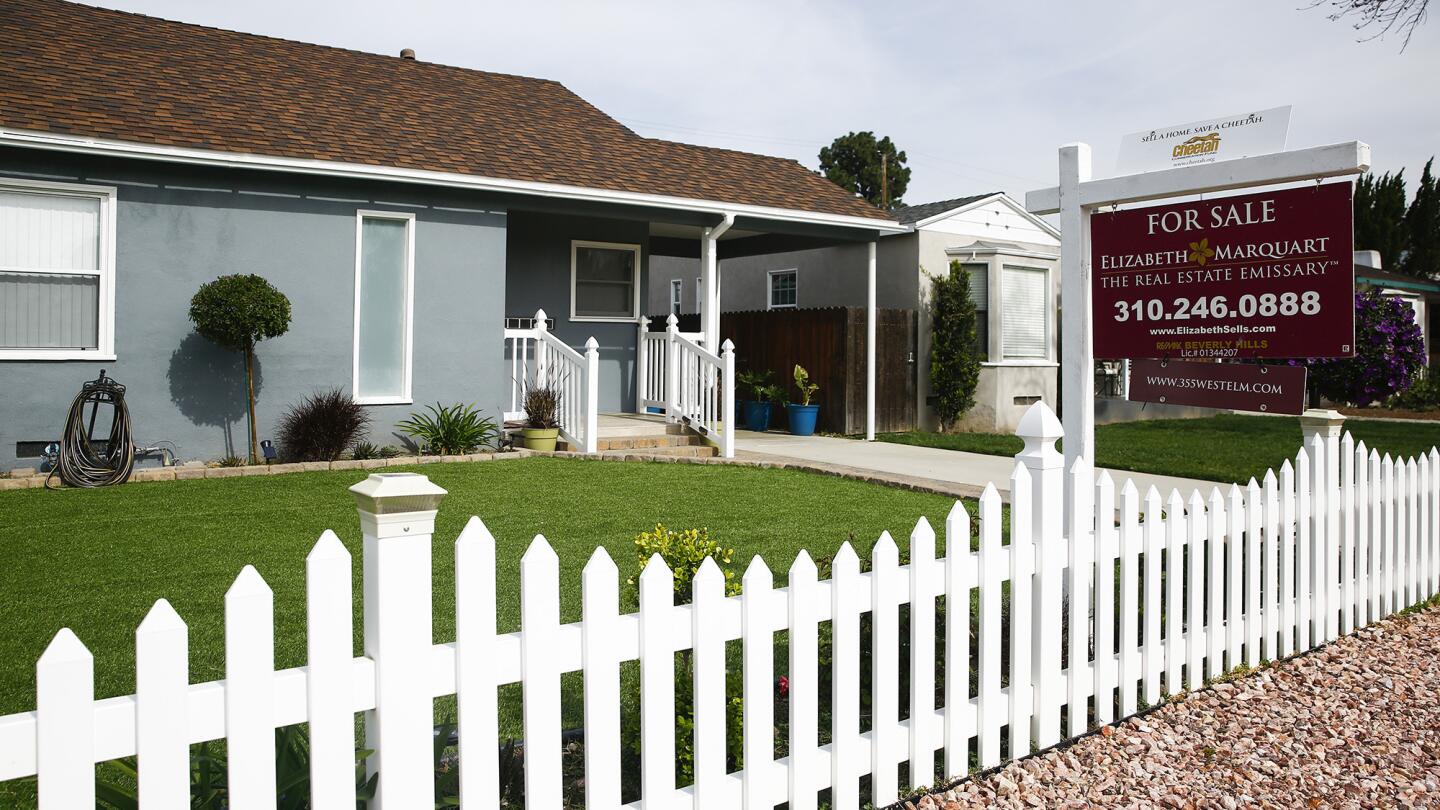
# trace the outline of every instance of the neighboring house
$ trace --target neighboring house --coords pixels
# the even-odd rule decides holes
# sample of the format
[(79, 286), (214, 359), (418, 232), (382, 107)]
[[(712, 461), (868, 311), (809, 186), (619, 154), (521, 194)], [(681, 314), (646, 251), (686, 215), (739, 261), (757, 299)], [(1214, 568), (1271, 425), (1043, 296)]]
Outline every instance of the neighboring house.
[[(928, 372), (931, 329), (928, 308), (932, 277), (947, 271), (951, 261), (959, 261), (970, 274), (972, 291), (981, 312), (979, 338), (986, 351), (973, 409), (961, 425), (966, 429), (1012, 432), (1026, 408), (1039, 399), (1055, 406), (1058, 389), (1058, 350), (1059, 231), (1001, 192), (899, 208), (892, 212), (908, 231), (883, 237), (878, 244), (876, 301), (879, 307), (919, 310), (915, 371), (920, 428), (936, 428)], [(732, 311), (866, 305), (866, 246), (856, 244), (730, 259), (721, 249), (721, 310)], [(658, 256), (651, 263), (649, 313), (696, 312), (703, 299), (696, 290), (697, 261)]]
[(137, 442), (171, 444), (182, 458), (214, 458), (245, 449), (241, 359), (193, 333), (186, 313), (197, 287), (225, 273), (255, 273), (270, 279), (294, 304), (291, 331), (258, 347), (257, 423), (264, 439), (287, 407), (319, 388), (343, 387), (370, 408), (373, 440), (390, 443), (396, 422), (429, 402), (474, 402), (493, 417), (513, 410), (514, 369), (505, 326), (526, 328), (543, 307), (553, 334), (577, 350), (592, 336), (598, 345), (598, 402), (603, 411), (636, 411), (636, 331), (651, 261), (662, 255), (717, 255), (717, 243), (736, 255), (827, 244), (872, 242), (903, 225), (792, 161), (643, 138), (554, 82), (465, 69), (243, 34), (51, 0), (0, 0), (0, 353), (0, 468), (33, 462), (38, 446), (58, 438), (71, 397), (103, 368), (126, 386)]
[(1421, 326), (1427, 358), (1432, 350), (1432, 337), (1437, 326), (1436, 320), (1440, 313), (1440, 282), (1397, 273), (1382, 269), (1382, 257), (1378, 251), (1364, 250), (1354, 252), (1354, 266), (1356, 290), (1378, 289), (1383, 296), (1397, 298), (1405, 302), (1414, 311), (1416, 323)]

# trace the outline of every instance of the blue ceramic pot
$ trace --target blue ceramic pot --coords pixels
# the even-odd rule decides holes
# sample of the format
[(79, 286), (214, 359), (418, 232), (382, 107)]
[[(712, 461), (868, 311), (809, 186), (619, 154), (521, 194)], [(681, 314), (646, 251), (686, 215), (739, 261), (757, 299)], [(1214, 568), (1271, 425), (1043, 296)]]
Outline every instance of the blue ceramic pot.
[(771, 403), (763, 401), (744, 401), (744, 412), (746, 428), (753, 431), (768, 431), (771, 409)]
[(818, 417), (819, 405), (806, 405), (791, 403), (786, 406), (791, 434), (799, 436), (809, 436), (814, 434)]

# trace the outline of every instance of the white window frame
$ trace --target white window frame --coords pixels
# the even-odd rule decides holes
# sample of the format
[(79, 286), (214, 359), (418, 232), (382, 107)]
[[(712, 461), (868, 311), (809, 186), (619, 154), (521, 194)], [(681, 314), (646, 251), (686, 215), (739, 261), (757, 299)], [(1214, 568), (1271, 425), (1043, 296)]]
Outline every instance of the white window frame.
[[(1000, 285), (1000, 319), (998, 323), (999, 329), (1000, 351), (999, 362), (995, 365), (1046, 365), (1054, 363), (1053, 336), (1053, 315), (1055, 300), (1055, 292), (1052, 285), (1051, 268), (1025, 264), (1005, 262), (1003, 254), (992, 267), (998, 265)], [(1006, 311), (1004, 296), (1004, 272), (1005, 268), (1042, 273), (1045, 296), (1045, 303), (1043, 307), (1044, 331), (1044, 352), (1043, 356), (1027, 357), (1008, 357), (1004, 339), (1004, 322)], [(993, 274), (986, 282), (996, 280)]]
[[(413, 316), (415, 261), (415, 213), (361, 209), (356, 212), (354, 302), (352, 344), (352, 393), (356, 402), (361, 405), (412, 404), (413, 334), (414, 320)], [(403, 357), (403, 391), (401, 395), (379, 396), (360, 396), (359, 381), (361, 275), (363, 255), (363, 224), (366, 219), (385, 219), (406, 222), (405, 291), (404, 311), (405, 323), (403, 331), (405, 342)]]
[[(637, 323), (640, 316), (641, 249), (640, 244), (601, 242), (597, 241), (571, 240), (571, 248), (570, 321), (578, 322)], [(634, 256), (632, 267), (632, 292), (631, 315), (627, 317), (609, 316), (577, 316), (577, 251), (581, 247), (616, 250), (630, 250)]]
[[(787, 268), (789, 269), (772, 270), (767, 272), (767, 310), (798, 309), (798, 268)], [(780, 275), (791, 275), (795, 277), (795, 289), (796, 299), (794, 303), (777, 305), (774, 301), (774, 278)]]
[(695, 285), (696, 311), (698, 313), (703, 311), (704, 307), (704, 300), (703, 277), (697, 277)]
[(97, 270), (88, 271), (0, 267), (0, 270), (40, 274), (77, 275), (93, 275), (98, 277), (97, 326), (97, 349), (0, 348), (0, 360), (77, 360), (112, 361), (116, 360), (115, 341), (115, 276), (117, 187), (111, 186), (66, 183), (6, 177), (0, 177), (0, 190), (67, 196), (87, 197), (99, 200)]
[(683, 312), (683, 281), (677, 278), (670, 281), (670, 312), (678, 316)]

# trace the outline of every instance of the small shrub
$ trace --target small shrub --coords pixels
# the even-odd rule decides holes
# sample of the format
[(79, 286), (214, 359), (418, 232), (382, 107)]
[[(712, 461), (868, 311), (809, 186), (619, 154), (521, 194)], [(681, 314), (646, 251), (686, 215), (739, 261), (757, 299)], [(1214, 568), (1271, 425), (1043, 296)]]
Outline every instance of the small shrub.
[(975, 405), (975, 394), (981, 362), (986, 355), (986, 348), (979, 345), (977, 327), (979, 314), (971, 295), (969, 274), (959, 261), (951, 261), (948, 274), (934, 279), (930, 306), (932, 337), (931, 366), (929, 371), (931, 386), (936, 398), (936, 413), (943, 429), (949, 429)]
[(551, 429), (559, 427), (559, 410), (561, 398), (560, 388), (554, 381), (546, 382), (538, 382), (526, 388), (523, 405), (526, 416), (526, 427), (534, 429)]
[(1389, 400), (1388, 407), (1416, 411), (1428, 411), (1440, 408), (1440, 375), (1429, 369), (1425, 369), (1414, 381), (1409, 388)]
[[(641, 533), (635, 539), (638, 567), (642, 572), (653, 555), (658, 553), (672, 571), (677, 604), (689, 604), (693, 595), (693, 578), (706, 558), (713, 558), (724, 574), (726, 595), (734, 595), (740, 593), (740, 585), (730, 567), (734, 554), (734, 548), (725, 547), (710, 537), (706, 528), (677, 531), (668, 529), (662, 524), (657, 524), (653, 530)], [(638, 581), (638, 575), (629, 579), (632, 585)]]
[(392, 445), (378, 446), (366, 441), (360, 441), (355, 444), (352, 450), (352, 458), (358, 460), (395, 458), (403, 454), (402, 450)]
[(220, 459), (218, 463), (218, 467), (227, 468), (246, 466), (246, 459), (233, 455), (229, 455)]
[(277, 431), (282, 451), (287, 459), (298, 461), (335, 461), (367, 430), (370, 418), (363, 408), (341, 389), (333, 389), (312, 395), (293, 407), (281, 418)]
[(438, 403), (427, 407), (428, 413), (420, 412), (412, 413), (409, 418), (398, 425), (403, 433), (417, 440), (422, 453), (432, 455), (456, 455), (474, 452), (482, 447), (493, 446), (499, 435), (498, 426), (493, 419), (481, 416), (479, 410), (473, 406), (460, 403), (444, 406)]

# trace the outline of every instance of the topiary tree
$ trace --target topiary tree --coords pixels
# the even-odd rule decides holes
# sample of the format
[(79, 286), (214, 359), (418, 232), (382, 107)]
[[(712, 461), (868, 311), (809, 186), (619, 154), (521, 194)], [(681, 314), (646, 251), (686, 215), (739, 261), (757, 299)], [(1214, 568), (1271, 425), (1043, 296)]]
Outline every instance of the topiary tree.
[(250, 460), (253, 464), (260, 455), (255, 424), (253, 370), (254, 346), (261, 340), (279, 336), (288, 331), (291, 318), (291, 306), (288, 298), (261, 276), (234, 274), (220, 277), (203, 285), (192, 298), (188, 316), (199, 334), (228, 349), (244, 352), (247, 387), (247, 407), (249, 426)]
[(947, 275), (934, 279), (930, 308), (932, 324), (930, 382), (937, 399), (936, 409), (942, 430), (947, 430), (976, 403), (974, 398), (983, 351), (977, 340), (977, 309), (971, 296), (969, 274), (958, 261), (952, 261)]
[(1332, 401), (1364, 406), (1377, 401), (1383, 401), (1408, 389), (1426, 363), (1423, 335), (1410, 306), (1398, 298), (1386, 297), (1373, 289), (1355, 296), (1356, 315), (1355, 320), (1356, 355), (1352, 358), (1308, 360), (1310, 391)]

